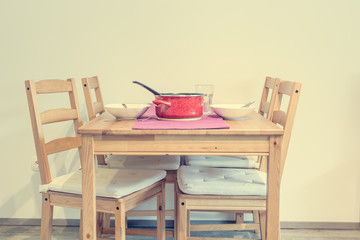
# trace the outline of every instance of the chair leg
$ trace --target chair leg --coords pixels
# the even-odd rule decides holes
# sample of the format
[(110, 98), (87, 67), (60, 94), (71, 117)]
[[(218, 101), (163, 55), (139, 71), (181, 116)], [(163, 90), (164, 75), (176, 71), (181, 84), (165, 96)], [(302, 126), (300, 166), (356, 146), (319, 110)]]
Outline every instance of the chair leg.
[(51, 239), (52, 231), (53, 211), (53, 207), (50, 203), (50, 201), (49, 194), (43, 193), (42, 196), (42, 207), (41, 226), (41, 240), (49, 240)]
[(96, 214), (96, 234), (98, 238), (101, 237), (103, 229), (103, 223), (104, 213), (98, 212)]
[(174, 183), (174, 239), (178, 239), (177, 234), (177, 230), (178, 218), (177, 220), (178, 212), (178, 199), (176, 187), (177, 187), (176, 183)]
[(104, 213), (103, 224), (104, 227), (106, 228), (110, 228), (110, 226), (111, 214), (109, 213)]
[(190, 231), (191, 233), (190, 226), (191, 228), (190, 219), (190, 215), (191, 213), (188, 209), (187, 214), (187, 223), (186, 221), (187, 228), (187, 232), (186, 233), (188, 238), (190, 235)]
[(126, 238), (126, 213), (123, 204), (117, 204), (115, 212), (115, 240), (125, 240)]
[(258, 211), (260, 222), (260, 227), (261, 239), (264, 240), (266, 239), (266, 211)]
[(165, 222), (165, 210), (166, 212), (165, 205), (165, 183), (162, 183), (162, 190), (161, 194), (157, 196), (157, 239), (161, 240), (165, 240), (166, 237), (165, 232), (166, 223)]
[(186, 240), (188, 233), (187, 235), (188, 230), (187, 228), (189, 219), (188, 218), (188, 211), (186, 208), (185, 203), (181, 201), (182, 200), (178, 198), (177, 203), (177, 222), (176, 233), (177, 239)]
[(81, 208), (80, 212), (80, 216), (79, 231), (79, 240), (83, 240), (83, 226), (82, 222), (83, 218), (82, 215), (83, 217), (83, 212)]
[[(260, 224), (260, 219), (259, 221), (260, 216), (260, 212), (258, 211), (253, 211), (253, 220), (254, 224)], [(260, 233), (260, 230), (256, 229), (258, 230), (255, 230), (255, 233), (258, 233), (256, 234)]]

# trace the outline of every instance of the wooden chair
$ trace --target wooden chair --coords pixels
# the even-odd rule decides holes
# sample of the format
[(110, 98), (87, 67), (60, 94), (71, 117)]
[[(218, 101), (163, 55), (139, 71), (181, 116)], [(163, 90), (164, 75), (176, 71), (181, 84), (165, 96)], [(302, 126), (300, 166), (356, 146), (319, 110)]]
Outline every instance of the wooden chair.
[[(104, 156), (97, 156), (99, 166), (100, 165), (105, 165), (110, 168), (131, 169), (149, 169), (166, 170), (166, 183), (175, 184), (176, 182), (176, 174), (180, 164), (180, 156), (137, 156), (132, 155), (128, 156), (116, 155)], [(92, 77), (88, 77), (82, 78), (82, 83), (85, 99), (89, 120), (93, 120), (97, 116), (105, 112), (105, 109), (99, 82), (97, 75)], [(128, 212), (126, 216), (156, 216), (156, 211), (152, 210), (134, 210)], [(109, 215), (105, 215), (104, 222), (104, 226), (109, 226), (109, 222), (110, 220)], [(164, 212), (168, 216), (174, 216), (174, 210), (168, 210)], [(167, 231), (167, 236), (173, 236), (173, 231)]]
[[(81, 146), (81, 137), (76, 130), (82, 125), (74, 78), (66, 80), (44, 80), (40, 81), (28, 80), (25, 83), (36, 151), (38, 160), (41, 180), (40, 191), (42, 195), (41, 240), (51, 239), (52, 229), (53, 207), (56, 206), (82, 209), (82, 174), (81, 169), (76, 171), (70, 172), (60, 176), (52, 177), (50, 170), (50, 165), (53, 165), (52, 169), (56, 168), (49, 157), (49, 155), (56, 154), (56, 160), (66, 160), (61, 158), (61, 152), (73, 149), (78, 150)], [(157, 198), (157, 239), (165, 239), (165, 217), (163, 209), (165, 208), (164, 191), (165, 179), (166, 171), (156, 170), (103, 169), (99, 167), (96, 171), (96, 190), (97, 212), (111, 213), (115, 215), (115, 239), (120, 240), (124, 240), (126, 235), (125, 224), (125, 213), (131, 209), (141, 204), (151, 198)], [(72, 121), (75, 135), (71, 137), (67, 136), (53, 139), (49, 141), (44, 137), (46, 131), (46, 138), (48, 138), (49, 131), (49, 127), (44, 128), (43, 125), (50, 125), (56, 122), (55, 127), (60, 122), (68, 123), (68, 121)], [(64, 108), (55, 108), (41, 111), (38, 101), (46, 96), (39, 97), (38, 95), (50, 95), (52, 102), (55, 96), (60, 97), (61, 93), (69, 96), (69, 104)], [(97, 234), (100, 239), (101, 229), (98, 229)], [(64, 100), (60, 102), (64, 105)]]
[[(261, 230), (261, 239), (265, 239), (265, 231), (262, 230), (266, 224), (266, 173), (255, 169), (215, 168), (187, 166), (181, 166), (178, 171), (177, 206), (177, 236), (183, 239), (206, 239), (202, 238), (189, 237), (191, 231), (207, 231), (216, 229), (221, 231), (232, 230), (248, 230), (248, 227), (241, 224), (223, 225), (190, 225), (189, 212), (194, 211), (239, 212), (241, 213), (248, 210), (260, 212), (260, 226), (256, 226)], [(283, 170), (287, 151), (291, 135), (294, 119), (301, 87), (301, 84), (296, 82), (281, 81), (276, 96), (273, 112), (270, 117), (272, 121), (282, 127), (284, 131), (281, 142), (281, 153), (282, 157), (281, 168), (281, 174)], [(219, 177), (223, 182), (227, 175), (232, 177), (236, 176), (237, 181), (236, 185), (229, 189), (235, 195), (218, 194), (220, 190), (224, 191), (224, 187), (231, 186), (231, 183), (212, 181), (202, 181), (209, 185), (192, 189), (188, 186), (203, 182), (200, 180), (213, 177), (214, 175)], [(284, 94), (289, 96), (286, 110), (281, 106), (285, 103), (282, 101)], [(254, 182), (257, 184), (245, 185), (241, 185), (241, 182)], [(199, 192), (199, 188), (208, 190)], [(253, 205), (254, 209), (248, 207)], [(225, 177), (221, 178), (222, 174)]]
[[(185, 156), (185, 164), (191, 166), (211, 167), (228, 168), (239, 168), (260, 169), (265, 172), (267, 168), (266, 161), (262, 161), (263, 157), (261, 156)], [(275, 99), (277, 95), (280, 79), (267, 76), (264, 85), (260, 101), (259, 108), (258, 112), (266, 118), (270, 120), (275, 104)], [(247, 225), (248, 230), (253, 230), (257, 233), (259, 233), (259, 229), (258, 226), (260, 213), (258, 211), (252, 212), (246, 211), (243, 213), (236, 213), (235, 218), (236, 223), (240, 224), (244, 224), (244, 213), (248, 213), (252, 213), (255, 225)]]

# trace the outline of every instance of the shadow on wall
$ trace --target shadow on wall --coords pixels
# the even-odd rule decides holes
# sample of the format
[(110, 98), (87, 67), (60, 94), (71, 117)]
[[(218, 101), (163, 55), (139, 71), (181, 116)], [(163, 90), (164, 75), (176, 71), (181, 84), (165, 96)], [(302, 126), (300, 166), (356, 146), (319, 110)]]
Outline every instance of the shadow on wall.
[[(31, 211), (35, 213), (29, 217), (29, 210), (24, 215), (24, 217), (29, 218), (41, 218), (41, 197), (42, 195), (39, 191), (39, 187), (41, 183), (39, 171), (34, 171), (28, 183), (16, 193), (12, 193), (10, 198), (0, 207), (0, 212), (19, 211), (28, 201), (32, 201), (33, 206), (26, 206), (32, 208)], [(77, 149), (58, 153), (48, 156), (49, 165), (52, 179), (59, 176), (81, 169), (79, 153)], [(65, 126), (59, 125), (52, 129), (50, 129), (52, 138), (46, 139), (50, 136), (45, 135), (46, 143), (54, 137), (56, 138), (75, 135), (73, 127), (68, 125)], [(54, 219), (58, 218), (73, 219), (80, 219), (80, 214), (79, 210), (69, 209), (60, 207), (56, 207), (54, 210)], [(29, 138), (29, 146), (32, 141), (33, 152), (35, 155), (35, 146), (32, 140)], [(17, 215), (22, 217), (22, 214), (17, 214), (14, 212), (7, 214), (11, 216)]]
[(29, 183), (15, 193), (11, 194), (11, 195), (7, 201), (3, 203), (0, 207), (0, 212), (4, 213), (8, 211), (14, 211), (11, 216), (16, 215), (17, 210), (18, 211), (22, 211), (21, 210), (27, 203), (29, 201), (33, 200), (33, 205), (31, 206), (26, 206), (28, 207), (32, 207), (34, 212), (36, 212), (40, 213), (41, 211), (41, 198), (41, 194), (37, 194), (39, 195), (34, 200), (34, 193), (39, 192), (38, 185), (39, 187), (40, 181), (39, 174), (34, 172), (30, 179)]
[[(43, 195), (39, 192), (40, 180), (40, 173), (37, 171), (33, 172), (27, 184), (26, 184), (20, 189), (13, 193), (9, 194), (9, 198), (0, 206), (0, 212), (5, 214), (12, 218), (20, 216), (20, 218), (41, 218), (41, 197)], [(56, 172), (52, 171), (53, 178), (56, 176), (62, 175), (76, 170), (80, 168), (79, 158), (79, 154), (69, 153), (63, 153), (65, 154), (60, 154), (52, 159), (49, 159), (50, 161), (55, 163), (55, 165), (59, 165)], [(78, 209), (75, 214), (74, 210), (65, 210), (65, 208), (58, 207), (60, 208), (54, 208), (54, 218), (59, 218), (59, 211), (63, 211), (65, 216), (63, 217), (66, 219), (80, 219), (80, 214)], [(27, 214), (22, 215), (20, 211), (25, 207), (31, 210), (24, 210)], [(32, 216), (29, 216), (30, 212)]]

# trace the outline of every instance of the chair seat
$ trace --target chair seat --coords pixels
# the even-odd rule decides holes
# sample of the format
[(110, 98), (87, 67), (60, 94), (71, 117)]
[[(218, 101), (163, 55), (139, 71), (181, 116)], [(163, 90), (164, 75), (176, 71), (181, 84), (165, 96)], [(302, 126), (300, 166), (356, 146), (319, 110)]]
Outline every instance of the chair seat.
[(266, 173), (253, 169), (243, 169), (221, 168), (200, 167), (190, 166), (181, 166), (177, 173), (178, 184), (181, 191), (188, 194), (232, 195), (239, 195), (266, 196)]
[(230, 168), (259, 168), (258, 156), (196, 156), (188, 155), (190, 156), (185, 156), (185, 164), (191, 166), (217, 167)]
[(159, 156), (152, 156), (154, 155), (147, 156), (143, 156), (131, 155), (127, 156), (119, 155), (111, 155), (106, 158), (106, 162), (109, 168), (143, 169), (169, 170), (177, 170), (180, 165), (180, 156), (165, 155)]
[[(116, 169), (96, 168), (96, 196), (106, 197), (119, 198), (130, 194), (145, 188), (161, 180), (166, 176), (166, 172), (161, 170), (143, 170), (121, 169)], [(53, 191), (77, 194), (82, 194), (82, 171), (80, 170), (74, 172), (54, 178), (50, 184), (40, 185), (39, 189), (41, 193), (49, 190)]]

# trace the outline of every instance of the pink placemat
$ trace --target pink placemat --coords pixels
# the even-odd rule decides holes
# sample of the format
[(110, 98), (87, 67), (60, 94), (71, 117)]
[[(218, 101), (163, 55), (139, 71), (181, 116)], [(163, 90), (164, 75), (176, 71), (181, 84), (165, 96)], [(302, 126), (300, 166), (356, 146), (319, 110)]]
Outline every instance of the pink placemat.
[(159, 129), (157, 130), (175, 129), (179, 130), (182, 129), (186, 130), (195, 129), (228, 129), (230, 128), (225, 122), (222, 118), (216, 115), (203, 115), (201, 119), (197, 120), (189, 121), (176, 121), (160, 120), (156, 118), (155, 111), (155, 107), (151, 106), (147, 112), (140, 118), (137, 121), (133, 126), (132, 129), (148, 130), (152, 130)]

